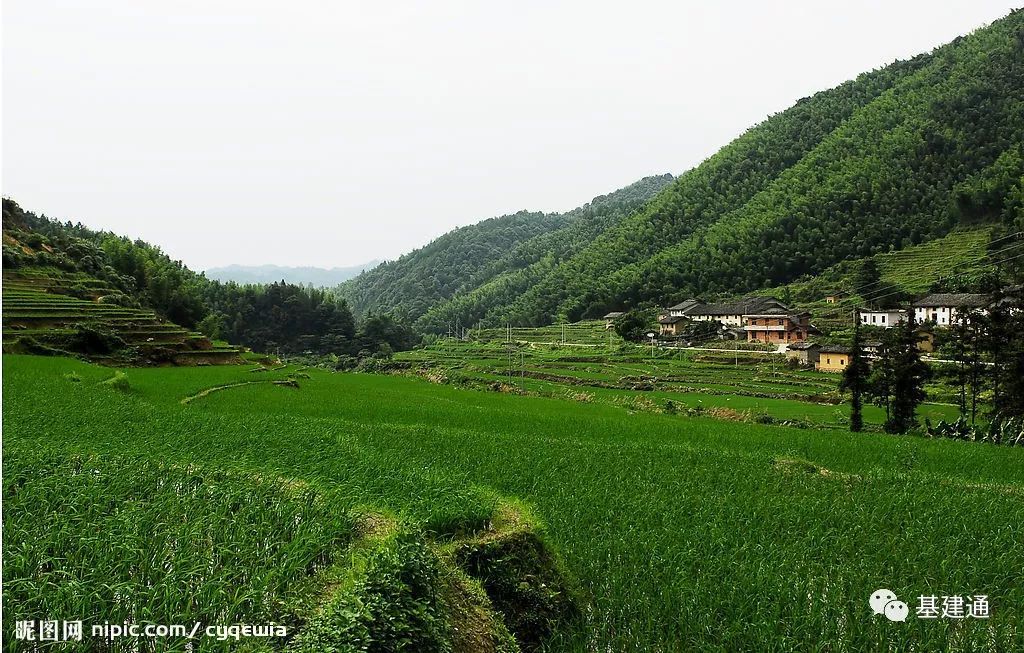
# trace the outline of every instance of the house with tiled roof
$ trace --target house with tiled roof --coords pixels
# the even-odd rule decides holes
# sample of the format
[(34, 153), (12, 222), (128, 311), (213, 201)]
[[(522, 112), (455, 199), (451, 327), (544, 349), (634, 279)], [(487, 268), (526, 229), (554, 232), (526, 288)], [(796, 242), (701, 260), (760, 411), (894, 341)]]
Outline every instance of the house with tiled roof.
[(747, 322), (746, 315), (758, 314), (768, 310), (781, 309), (788, 312), (788, 307), (777, 298), (765, 296), (750, 296), (737, 301), (727, 302), (704, 302), (694, 299), (689, 299), (668, 309), (668, 315), (672, 317), (684, 317), (696, 321), (717, 321), (727, 326), (743, 327)]
[(955, 322), (959, 314), (979, 310), (984, 311), (992, 301), (989, 295), (973, 293), (935, 293), (922, 298), (912, 304), (916, 323), (931, 322), (938, 326), (947, 327)]
[(806, 341), (813, 328), (810, 323), (810, 313), (795, 313), (781, 307), (768, 307), (759, 312), (746, 314), (744, 328), (748, 342), (778, 343), (777, 344)]
[(842, 372), (849, 365), (851, 351), (849, 347), (838, 345), (824, 345), (819, 349), (817, 362), (815, 364), (815, 369), (820, 371), (833, 372)]

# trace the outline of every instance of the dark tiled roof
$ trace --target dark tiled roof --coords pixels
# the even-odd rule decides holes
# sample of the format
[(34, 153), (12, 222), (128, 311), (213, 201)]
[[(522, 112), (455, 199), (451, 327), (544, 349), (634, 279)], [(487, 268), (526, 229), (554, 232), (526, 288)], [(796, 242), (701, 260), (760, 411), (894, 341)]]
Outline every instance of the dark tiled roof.
[(688, 300), (671, 310), (681, 310), (688, 315), (740, 315), (761, 314), (771, 310), (779, 310), (784, 313), (788, 313), (789, 309), (779, 300), (773, 297), (761, 296), (752, 296), (733, 302), (711, 303), (694, 302), (688, 306), (684, 306), (692, 300)]
[(946, 307), (969, 308), (980, 308), (989, 304), (990, 300), (989, 295), (969, 293), (938, 293), (929, 295), (917, 301), (912, 305), (915, 307)]
[(611, 312), (607, 314), (606, 314), (603, 319), (614, 319), (620, 317), (625, 313), (621, 312)]
[(670, 307), (668, 310), (683, 310), (687, 308), (691, 307), (699, 303), (696, 299), (688, 299), (678, 304)]
[(667, 316), (658, 320), (660, 324), (674, 324), (685, 320), (686, 318), (682, 316)]
[(808, 350), (814, 348), (821, 348), (817, 343), (807, 342), (799, 342), (797, 343), (793, 343), (788, 345), (788, 350)]
[(821, 347), (820, 352), (823, 353), (848, 354), (851, 352), (850, 348), (846, 346), (840, 345), (826, 345)]

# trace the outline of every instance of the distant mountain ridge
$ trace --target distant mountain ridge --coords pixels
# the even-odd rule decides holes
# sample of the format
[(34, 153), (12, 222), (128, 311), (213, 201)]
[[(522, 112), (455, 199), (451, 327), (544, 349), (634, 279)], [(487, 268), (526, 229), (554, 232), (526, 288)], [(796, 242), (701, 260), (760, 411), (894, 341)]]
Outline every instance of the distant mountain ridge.
[(226, 266), (210, 268), (205, 273), (208, 278), (224, 282), (235, 282), (241, 284), (265, 284), (283, 281), (299, 285), (311, 285), (317, 287), (333, 287), (379, 265), (381, 260), (375, 260), (362, 264), (353, 266), (326, 268), (303, 266), (282, 266), (270, 264), (254, 266), (238, 265), (234, 264)]

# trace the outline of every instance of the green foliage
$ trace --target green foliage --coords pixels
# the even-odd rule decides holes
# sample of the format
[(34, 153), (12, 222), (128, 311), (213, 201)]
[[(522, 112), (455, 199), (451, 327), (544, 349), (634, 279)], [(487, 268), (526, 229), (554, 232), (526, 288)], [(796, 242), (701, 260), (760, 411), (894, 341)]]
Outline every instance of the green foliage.
[(911, 319), (900, 323), (897, 327), (885, 330), (869, 382), (869, 392), (878, 405), (885, 406), (886, 418), (884, 429), (889, 433), (905, 433), (917, 426), (917, 409), (927, 397), (925, 384), (931, 375), (931, 369), (922, 361), (918, 347), (919, 337), (915, 322)]
[(472, 326), (497, 302), (513, 300), (557, 262), (576, 253), (604, 229), (624, 218), (672, 181), (670, 174), (645, 178), (613, 193), (595, 198), (589, 204), (563, 214), (521, 213), (488, 220), (453, 231), (393, 262), (383, 264), (340, 286), (338, 292), (349, 300), (357, 313), (396, 309), (426, 330), (442, 334), (454, 325)]
[(641, 342), (647, 340), (647, 333), (658, 333), (654, 323), (654, 317), (651, 311), (635, 309), (625, 313), (614, 321), (614, 328), (616, 333), (624, 340), (632, 342)]
[[(4, 639), (11, 651), (28, 650), (13, 640), (13, 618), (32, 619), (34, 615), (50, 614), (91, 623), (190, 623), (194, 621), (216, 624), (282, 622), (282, 607), (311, 571), (328, 563), (332, 547), (347, 542), (352, 530), (351, 522), (318, 492), (266, 476), (159, 462), (146, 456), (108, 454), (100, 456), (85, 451), (52, 446), (34, 447), (23, 438), (5, 439), (3, 468), (4, 590)], [(101, 644), (86, 630), (83, 650), (95, 650)], [(183, 650), (185, 638), (162, 640), (169, 650)], [(208, 643), (199, 650), (213, 650)]]
[(359, 651), (372, 652), (444, 653), (452, 650), (450, 626), (442, 611), (439, 563), (421, 538), (408, 534), (400, 534), (369, 552), (346, 591), (337, 593), (335, 599), (303, 629), (285, 650), (297, 653), (355, 653)]
[(863, 411), (863, 399), (869, 391), (869, 379), (871, 372), (870, 367), (863, 350), (863, 338), (861, 329), (855, 326), (853, 338), (851, 344), (849, 364), (844, 368), (840, 384), (840, 390), (851, 394), (851, 409), (849, 425), (851, 431), (856, 432), (862, 431), (864, 426)]
[[(410, 349), (418, 339), (402, 322), (386, 316), (368, 317), (358, 330), (348, 303), (328, 291), (280, 282), (263, 285), (242, 285), (212, 281), (169, 258), (158, 247), (105, 232), (96, 232), (78, 224), (62, 223), (22, 210), (14, 201), (3, 198), (4, 232), (25, 245), (41, 248), (32, 255), (12, 247), (5, 255), (21, 275), (52, 268), (60, 273), (50, 275), (54, 291), (81, 299), (114, 306), (151, 306), (166, 320), (195, 329), (215, 340), (225, 340), (260, 350), (294, 355), (301, 354), (325, 355), (356, 352), (366, 347), (376, 350), (385, 343), (394, 350)], [(107, 352), (95, 348), (103, 343), (94, 338), (82, 344), (91, 348), (85, 353), (110, 353), (116, 343), (108, 342)], [(70, 351), (84, 351), (72, 345)]]
[(116, 370), (113, 375), (107, 380), (103, 381), (101, 385), (111, 388), (120, 392), (127, 393), (131, 392), (131, 387), (129, 379), (126, 373), (120, 370)]

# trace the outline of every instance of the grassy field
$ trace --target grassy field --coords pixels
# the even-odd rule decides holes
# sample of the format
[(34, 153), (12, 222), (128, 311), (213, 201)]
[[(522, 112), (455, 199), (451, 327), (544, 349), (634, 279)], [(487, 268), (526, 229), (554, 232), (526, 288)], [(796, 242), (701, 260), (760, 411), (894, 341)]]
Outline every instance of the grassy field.
[[(613, 403), (482, 392), (398, 376), (331, 373), (324, 370), (252, 372), (250, 367), (129, 369), (122, 384), (103, 384), (114, 372), (68, 359), (4, 356), (5, 633), (21, 615), (54, 613), (93, 620), (127, 613), (174, 620), (179, 611), (252, 620), (277, 610), (283, 619), (310, 602), (310, 575), (345, 551), (361, 512), (389, 515), (440, 543), (487, 527), (503, 502), (521, 501), (544, 525), (544, 538), (579, 588), (581, 616), (547, 639), (546, 650), (1014, 650), (1023, 647), (1024, 452), (992, 446), (811, 428), (802, 429), (642, 411)], [(919, 594), (988, 594), (992, 602), (991, 620), (887, 622), (871, 615), (866, 599), (878, 586), (890, 588), (913, 607)], [(182, 400), (211, 387), (291, 377), (299, 387), (252, 382), (208, 394), (183, 406)], [(177, 522), (201, 509), (195, 498), (208, 481), (209, 509), (190, 525)], [(173, 501), (165, 488), (198, 476), (204, 480)], [(186, 533), (199, 533), (223, 546), (182, 547)], [(169, 560), (218, 573), (188, 575)], [(167, 586), (142, 582), (172, 576), (181, 582)], [(132, 590), (105, 594), (104, 582)], [(199, 588), (210, 588), (194, 606), (189, 601)], [(238, 512), (238, 523), (216, 518)]]

